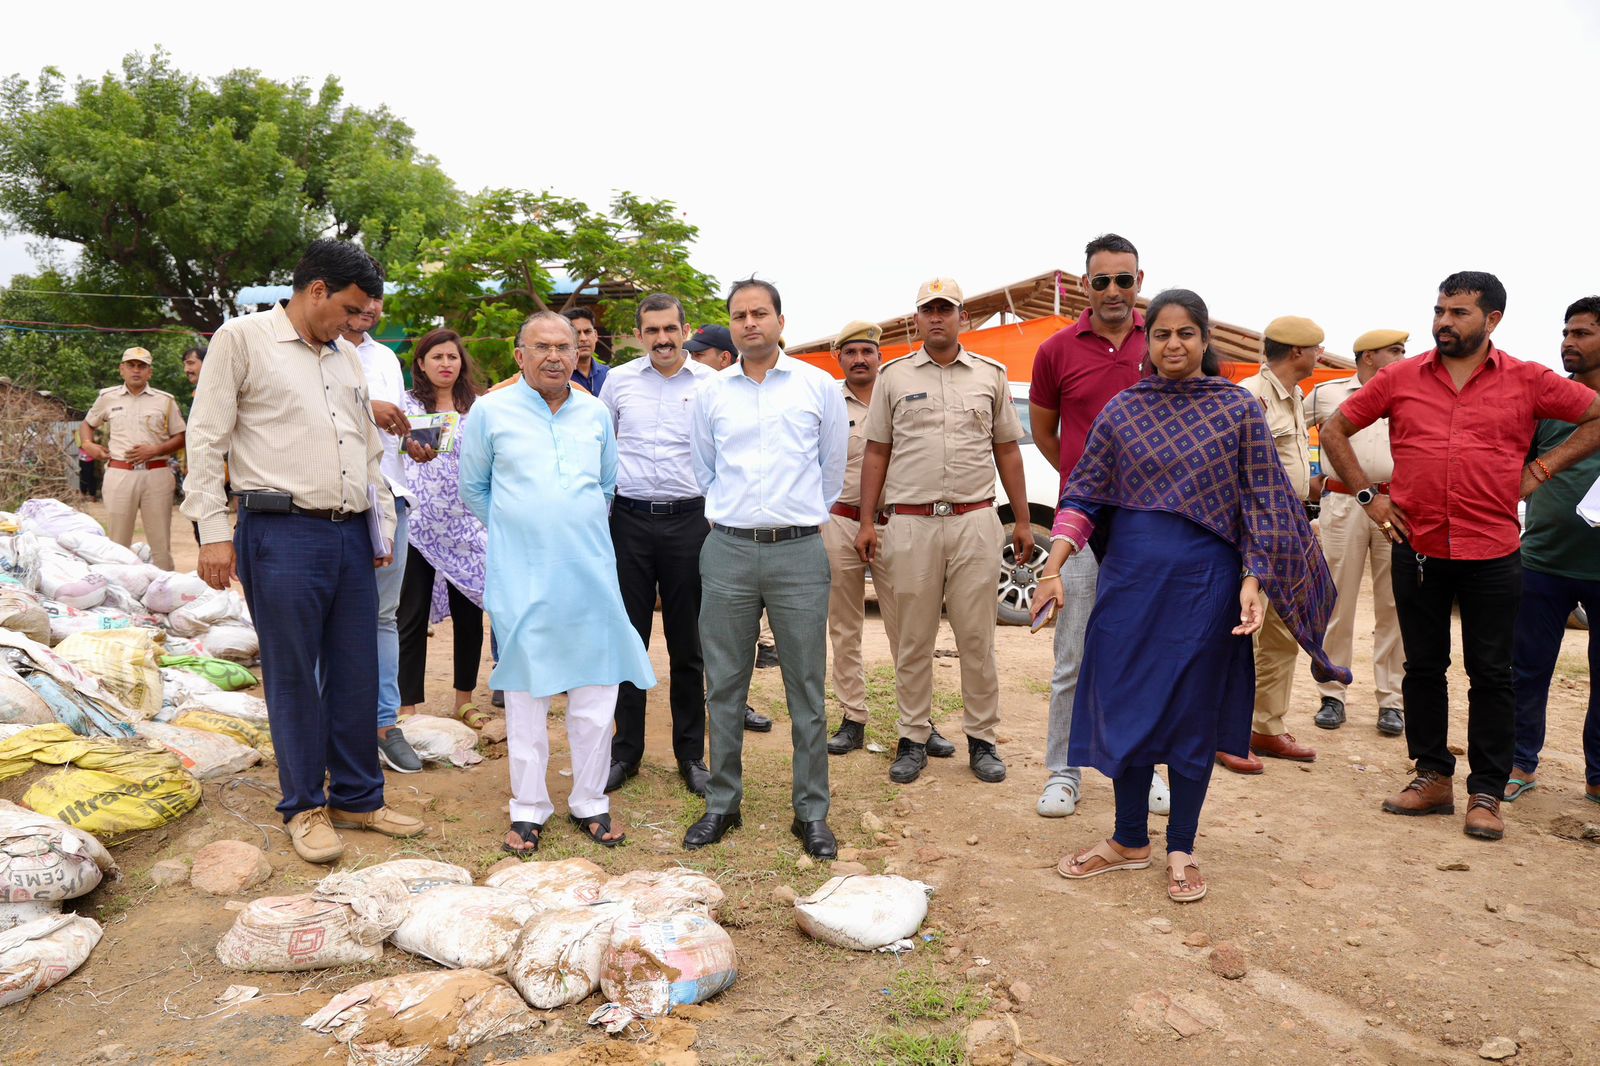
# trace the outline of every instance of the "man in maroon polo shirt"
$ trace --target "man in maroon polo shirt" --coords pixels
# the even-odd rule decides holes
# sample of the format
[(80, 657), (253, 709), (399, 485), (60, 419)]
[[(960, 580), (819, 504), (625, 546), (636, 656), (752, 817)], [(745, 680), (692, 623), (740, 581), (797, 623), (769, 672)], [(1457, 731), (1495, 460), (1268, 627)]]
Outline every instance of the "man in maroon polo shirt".
[[(1405, 655), (1404, 693), (1409, 751), (1417, 766), (1414, 780), (1382, 806), (1391, 814), (1454, 814), (1454, 759), (1447, 746), (1451, 606), (1461, 611), (1464, 664), (1469, 680), (1467, 835), (1493, 840), (1504, 836), (1499, 805), (1512, 769), (1514, 738), (1513, 641), (1522, 582), (1517, 504), (1554, 475), (1600, 448), (1600, 401), (1594, 390), (1542, 366), (1512, 358), (1489, 342), (1506, 306), (1505, 288), (1491, 273), (1460, 272), (1442, 281), (1432, 323), (1436, 349), (1386, 368), (1346, 402), (1321, 431), (1322, 452), (1371, 518), (1396, 544), (1390, 572)], [(1382, 417), (1389, 419), (1394, 470), (1390, 496), (1378, 494), (1347, 438)], [(1537, 421), (1548, 417), (1580, 425), (1564, 444), (1525, 465)]]
[[(1081, 457), (1091, 425), (1110, 399), (1141, 379), (1147, 352), (1144, 317), (1135, 307), (1143, 276), (1134, 244), (1119, 235), (1107, 232), (1086, 245), (1086, 271), (1080, 283), (1090, 307), (1077, 321), (1044, 341), (1035, 357), (1030, 388), (1030, 420), (1034, 443), (1059, 474), (1062, 488)], [(1067, 601), (1056, 621), (1046, 761), (1048, 780), (1035, 808), (1042, 817), (1062, 817), (1074, 813), (1080, 792), (1081, 770), (1067, 762), (1073, 704), (1088, 619), (1094, 600), (1099, 567), (1092, 552), (1075, 552), (1061, 572)], [(1166, 784), (1158, 773), (1151, 782), (1151, 810), (1165, 814), (1170, 809)]]

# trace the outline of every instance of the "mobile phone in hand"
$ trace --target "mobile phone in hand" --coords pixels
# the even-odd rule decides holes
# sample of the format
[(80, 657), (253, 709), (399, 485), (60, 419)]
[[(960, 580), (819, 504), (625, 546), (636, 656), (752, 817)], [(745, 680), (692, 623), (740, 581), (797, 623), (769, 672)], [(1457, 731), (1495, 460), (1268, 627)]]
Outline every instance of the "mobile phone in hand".
[(1048, 623), (1054, 615), (1057, 602), (1053, 599), (1049, 599), (1043, 605), (1033, 617), (1031, 624), (1030, 631), (1036, 633)]
[(414, 428), (409, 432), (410, 439), (423, 446), (437, 449), (441, 439), (442, 427), (432, 426), (433, 427)]

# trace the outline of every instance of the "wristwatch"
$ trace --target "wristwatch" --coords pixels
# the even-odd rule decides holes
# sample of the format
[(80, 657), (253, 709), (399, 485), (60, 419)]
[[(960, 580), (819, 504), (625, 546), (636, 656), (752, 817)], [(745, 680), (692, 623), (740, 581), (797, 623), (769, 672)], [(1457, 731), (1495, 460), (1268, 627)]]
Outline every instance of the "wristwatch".
[(1369, 505), (1374, 502), (1379, 495), (1375, 487), (1369, 486), (1356, 492), (1355, 497), (1360, 505), (1364, 507)]

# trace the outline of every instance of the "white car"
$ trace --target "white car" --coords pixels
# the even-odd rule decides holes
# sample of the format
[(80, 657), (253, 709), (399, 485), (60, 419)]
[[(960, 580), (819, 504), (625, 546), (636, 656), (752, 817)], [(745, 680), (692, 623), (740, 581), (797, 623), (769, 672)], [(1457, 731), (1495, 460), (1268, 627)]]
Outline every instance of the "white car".
[(1034, 537), (1034, 549), (1030, 558), (1018, 560), (1011, 544), (1011, 535), (1016, 520), (997, 474), (995, 489), (996, 508), (1006, 531), (998, 584), (998, 622), (1007, 625), (1028, 625), (1032, 620), (1034, 592), (1050, 549), (1050, 534), (1059, 500), (1059, 475), (1033, 442), (1028, 398), (1029, 384), (1010, 382), (1010, 391), (1024, 434), (1020, 442), (1025, 475), (1025, 490)]

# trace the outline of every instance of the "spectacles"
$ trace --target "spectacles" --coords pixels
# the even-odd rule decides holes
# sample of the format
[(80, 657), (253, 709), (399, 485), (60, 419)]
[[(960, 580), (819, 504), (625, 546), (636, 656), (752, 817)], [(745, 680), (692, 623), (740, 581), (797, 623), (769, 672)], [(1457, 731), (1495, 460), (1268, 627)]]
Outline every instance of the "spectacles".
[(1090, 281), (1091, 288), (1097, 292), (1106, 291), (1114, 280), (1119, 289), (1131, 290), (1137, 281), (1133, 273), (1119, 273), (1114, 275), (1104, 274), (1094, 276)]
[(520, 346), (519, 350), (544, 358), (554, 354), (566, 356), (575, 354), (576, 346), (572, 344), (561, 344), (557, 345), (544, 343), (537, 343), (528, 345)]

